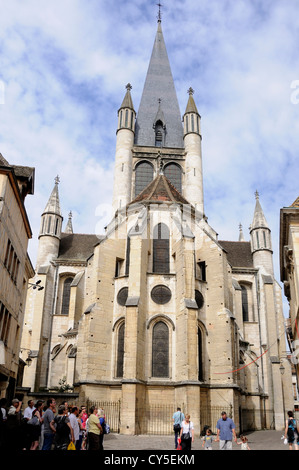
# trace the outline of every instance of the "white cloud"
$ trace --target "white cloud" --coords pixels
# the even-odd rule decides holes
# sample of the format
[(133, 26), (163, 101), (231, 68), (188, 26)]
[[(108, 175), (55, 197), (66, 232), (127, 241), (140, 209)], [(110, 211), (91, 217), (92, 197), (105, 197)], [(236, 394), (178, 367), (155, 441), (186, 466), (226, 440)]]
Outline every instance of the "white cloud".
[[(126, 82), (133, 83), (133, 101), (137, 111), (156, 30), (157, 1), (135, 0), (113, 1), (95, 0), (54, 0), (50, 2), (43, 0), (0, 0), (0, 9), (6, 13), (0, 16), (1, 54), (2, 63), (0, 79), (4, 86), (5, 104), (0, 104), (0, 151), (9, 162), (36, 167), (35, 195), (26, 201), (34, 236), (30, 246), (30, 257), (35, 260), (40, 217), (53, 186), (56, 174), (61, 175), (60, 196), (66, 224), (69, 209), (73, 211), (74, 231), (92, 233), (99, 219), (95, 212), (99, 204), (110, 204), (112, 199), (114, 153), (117, 110), (124, 96)], [(239, 221), (243, 224), (245, 238), (249, 238), (248, 227), (252, 220), (255, 203), (254, 190), (259, 189), (262, 206), (272, 230), (276, 277), (279, 277), (278, 260), (279, 209), (291, 204), (298, 195), (299, 105), (291, 103), (291, 83), (299, 78), (297, 38), (299, 23), (296, 2), (275, 0), (204, 0), (164, 1), (162, 25), (182, 115), (187, 102), (187, 90), (191, 85), (195, 90), (194, 97), (202, 117), (205, 208), (209, 221), (221, 239), (237, 239)]]

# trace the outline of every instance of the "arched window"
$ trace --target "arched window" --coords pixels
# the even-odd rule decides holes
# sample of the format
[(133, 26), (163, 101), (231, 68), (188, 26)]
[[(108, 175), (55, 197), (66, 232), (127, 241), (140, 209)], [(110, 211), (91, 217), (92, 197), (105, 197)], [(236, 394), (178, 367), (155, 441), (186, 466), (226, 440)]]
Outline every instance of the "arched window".
[(249, 321), (249, 316), (248, 299), (248, 293), (246, 287), (243, 285), (241, 285), (242, 295), (242, 311), (243, 321)]
[(169, 231), (168, 226), (160, 222), (154, 229), (153, 238), (154, 236), (153, 243), (153, 273), (169, 273)]
[(61, 314), (64, 315), (68, 315), (69, 313), (70, 294), (71, 290), (71, 284), (73, 280), (73, 278), (69, 277), (65, 279), (63, 286), (62, 303), (61, 310)]
[(118, 330), (117, 352), (117, 362), (116, 373), (116, 377), (120, 378), (123, 377), (124, 354), (124, 341), (125, 327), (125, 323), (122, 323)]
[(198, 379), (199, 381), (203, 381), (203, 351), (202, 332), (201, 330), (198, 326)]
[(164, 322), (160, 321), (155, 324), (153, 328), (152, 341), (152, 377), (169, 377), (169, 331), (167, 326)]
[(154, 174), (153, 167), (149, 162), (141, 162), (136, 166), (135, 175), (135, 196), (137, 196), (153, 179)]
[(166, 165), (164, 169), (164, 174), (167, 178), (172, 184), (179, 192), (182, 192), (182, 171), (180, 166), (174, 163), (169, 163), (171, 164)]

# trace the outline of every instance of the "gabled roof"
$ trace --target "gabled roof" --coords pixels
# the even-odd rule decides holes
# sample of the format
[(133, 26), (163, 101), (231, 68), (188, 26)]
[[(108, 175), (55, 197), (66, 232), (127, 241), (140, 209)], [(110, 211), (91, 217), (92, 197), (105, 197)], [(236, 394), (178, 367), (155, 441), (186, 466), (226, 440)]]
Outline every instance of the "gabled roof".
[(290, 207), (299, 207), (299, 196), (293, 203)]
[(190, 204), (181, 194), (171, 183), (164, 174), (160, 174), (132, 201), (131, 204), (139, 202), (175, 202), (185, 204)]
[(142, 146), (155, 146), (155, 133), (153, 127), (155, 124), (155, 118), (159, 109), (159, 104), (166, 121), (162, 123), (166, 125), (164, 147), (175, 148), (183, 148), (183, 129), (180, 111), (170, 65), (160, 22), (159, 22), (151, 57), (144, 86), (136, 121), (135, 132), (135, 144)]

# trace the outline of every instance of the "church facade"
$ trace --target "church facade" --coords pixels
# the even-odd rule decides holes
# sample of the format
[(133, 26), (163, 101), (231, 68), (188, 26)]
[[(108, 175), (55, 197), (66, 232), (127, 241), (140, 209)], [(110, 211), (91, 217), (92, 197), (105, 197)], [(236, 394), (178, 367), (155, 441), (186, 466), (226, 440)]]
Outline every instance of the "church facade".
[(240, 431), (246, 413), (252, 411), (256, 428), (283, 429), (285, 408), (292, 409), (291, 372), (286, 361), (284, 375), (279, 371), (286, 355), (281, 289), (274, 277), (271, 233), (257, 193), (249, 241), (245, 241), (241, 227), (238, 241), (223, 241), (209, 224), (204, 209), (201, 137), (201, 118), (194, 99), (194, 91), (190, 88), (185, 113), (181, 116), (161, 26), (159, 22), (138, 113), (134, 109), (130, 83), (126, 88), (124, 99), (118, 111), (113, 199), (114, 216), (102, 236), (74, 233), (71, 217), (63, 230), (57, 179), (41, 219), (35, 279), (41, 280), (44, 291), (28, 291), (22, 341), (24, 361), (29, 353), (32, 365), (24, 370), (23, 386), (34, 392), (55, 388), (63, 377), (79, 395), (80, 403), (89, 400), (120, 402), (120, 432), (128, 434), (150, 432), (151, 408), (154, 404), (180, 406), (190, 414), (198, 434), (206, 423), (202, 412), (219, 406), (230, 411)]

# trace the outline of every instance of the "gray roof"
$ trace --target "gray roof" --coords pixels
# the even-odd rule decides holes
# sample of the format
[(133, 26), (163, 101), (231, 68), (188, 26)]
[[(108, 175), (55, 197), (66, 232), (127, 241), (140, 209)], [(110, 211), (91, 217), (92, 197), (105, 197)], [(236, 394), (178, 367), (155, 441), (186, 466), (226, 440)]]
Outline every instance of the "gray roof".
[(93, 234), (78, 234), (62, 233), (61, 238), (59, 250), (58, 259), (63, 260), (71, 260), (86, 261), (93, 253), (95, 245), (98, 244), (102, 237), (98, 237), (97, 235)]
[(219, 243), (224, 249), (227, 253), (227, 259), (232, 267), (245, 268), (253, 268), (253, 260), (251, 250), (251, 246), (250, 242), (246, 242), (242, 241), (243, 242), (227, 241), (219, 241)]
[[(159, 22), (145, 83), (141, 100), (137, 116), (135, 131), (135, 144), (142, 146), (155, 146), (155, 134), (153, 126), (156, 122), (156, 117), (158, 112), (166, 118), (163, 123), (166, 127), (166, 131), (164, 147), (183, 148), (183, 130), (180, 111), (173, 79), (162, 31), (161, 23)], [(160, 111), (159, 108), (159, 101), (160, 103)]]

